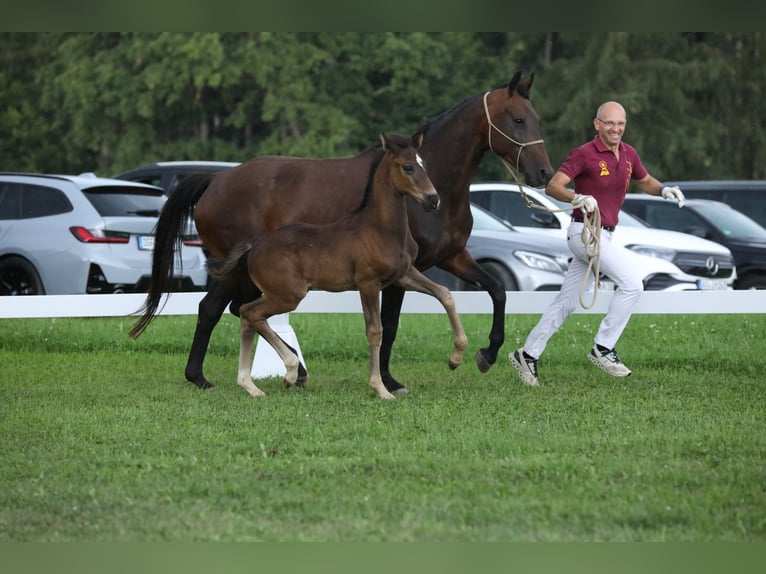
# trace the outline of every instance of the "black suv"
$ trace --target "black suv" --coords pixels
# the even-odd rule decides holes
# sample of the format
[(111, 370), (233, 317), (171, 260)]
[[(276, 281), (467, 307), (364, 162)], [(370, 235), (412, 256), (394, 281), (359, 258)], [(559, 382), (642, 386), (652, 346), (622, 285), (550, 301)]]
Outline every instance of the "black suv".
[(725, 203), (756, 221), (762, 226), (766, 228), (766, 180), (701, 180), (697, 181), (679, 181), (665, 182), (665, 185), (678, 185), (688, 199), (707, 199), (719, 201)]
[(645, 221), (654, 227), (688, 233), (723, 244), (731, 250), (734, 259), (738, 279), (734, 283), (734, 289), (766, 289), (766, 229), (750, 218), (722, 202), (699, 199), (687, 199), (683, 208), (679, 208), (676, 202), (644, 194), (627, 194), (622, 209)]
[(112, 178), (150, 184), (162, 188), (169, 197), (183, 178), (195, 172), (219, 172), (240, 164), (233, 162), (207, 161), (167, 161), (148, 164), (132, 170), (115, 175)]

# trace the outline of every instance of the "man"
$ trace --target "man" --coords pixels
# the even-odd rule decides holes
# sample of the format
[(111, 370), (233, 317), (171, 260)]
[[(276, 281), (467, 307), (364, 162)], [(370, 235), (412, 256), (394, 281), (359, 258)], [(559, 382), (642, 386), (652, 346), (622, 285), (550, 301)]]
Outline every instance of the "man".
[[(599, 209), (601, 217), (600, 270), (616, 284), (617, 288), (594, 338), (594, 345), (588, 356), (593, 363), (612, 376), (625, 377), (632, 373), (618, 357), (615, 347), (643, 290), (642, 277), (636, 273), (637, 266), (630, 263), (634, 254), (627, 249), (611, 244), (612, 234), (618, 222), (618, 215), (632, 179), (646, 193), (676, 200), (681, 208), (685, 199), (679, 187), (666, 187), (647, 172), (634, 148), (622, 141), (626, 125), (626, 112), (620, 103), (609, 101), (600, 106), (593, 121), (596, 135), (593, 140), (571, 151), (547, 185), (546, 193), (556, 199), (571, 203), (574, 209), (567, 235), (568, 245), (574, 256), (559, 293), (527, 337), (523, 347), (510, 354), (509, 358), (525, 384), (538, 386), (537, 363), (550, 338), (578, 306), (580, 293), (586, 273), (590, 273), (586, 248), (582, 238), (584, 214)], [(574, 193), (566, 187), (574, 181)]]

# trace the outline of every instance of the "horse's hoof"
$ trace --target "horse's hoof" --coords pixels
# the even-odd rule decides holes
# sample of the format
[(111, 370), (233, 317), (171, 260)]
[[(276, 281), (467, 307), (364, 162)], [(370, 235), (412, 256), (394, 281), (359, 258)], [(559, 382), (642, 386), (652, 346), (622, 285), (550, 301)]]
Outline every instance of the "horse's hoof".
[(491, 367), (493, 363), (488, 360), (484, 354), (485, 349), (480, 349), (476, 355), (476, 364), (480, 372), (484, 373), (488, 372)]
[(214, 388), (215, 385), (206, 380), (202, 380), (204, 381), (198, 382), (192, 381), (195, 386), (201, 390), (205, 390)]
[(391, 390), (390, 392), (394, 394), (404, 395), (408, 393), (407, 387), (401, 386), (399, 388)]
[(383, 377), (384, 388), (391, 393), (406, 394), (407, 391), (405, 387), (392, 377)]
[(455, 363), (454, 361), (450, 360), (449, 363), (449, 369), (451, 370), (455, 370), (461, 364), (459, 363)]
[(308, 375), (304, 376), (299, 376), (297, 379), (295, 384), (300, 388), (306, 388), (306, 387), (308, 383)]

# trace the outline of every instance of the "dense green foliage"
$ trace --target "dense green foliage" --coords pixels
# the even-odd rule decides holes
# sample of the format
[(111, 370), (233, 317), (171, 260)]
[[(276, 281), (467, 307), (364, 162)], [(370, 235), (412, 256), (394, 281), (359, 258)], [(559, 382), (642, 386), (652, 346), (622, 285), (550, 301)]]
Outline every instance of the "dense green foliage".
[[(761, 33), (337, 33), (257, 33), (0, 33), (0, 117), (2, 170), (112, 174), (152, 161), (172, 159), (244, 160), (259, 154), (292, 154), (322, 157), (352, 155), (375, 142), (380, 131), (414, 132), (422, 122), (468, 97), (507, 82), (517, 69), (536, 73), (532, 99), (542, 119), (543, 134), (554, 168), (570, 148), (592, 137), (591, 119), (599, 103), (614, 98), (626, 105), (630, 124), (625, 139), (638, 147), (648, 168), (662, 179), (766, 178), (766, 64)], [(480, 178), (504, 178), (504, 167), (492, 157), (481, 165)]]
[[(766, 541), (766, 389), (762, 348), (766, 316), (634, 316), (620, 343), (620, 354), (635, 372), (629, 379), (612, 379), (585, 360), (599, 316), (573, 316), (555, 336), (540, 364), (541, 388), (523, 387), (504, 354), (490, 372), (481, 375), (470, 360), (453, 372), (446, 367), (452, 338), (444, 315), (403, 315), (392, 366), (411, 391), (394, 401), (382, 401), (367, 387), (368, 359), (362, 315), (295, 314), (290, 316), (311, 376), (307, 389), (285, 389), (276, 377), (258, 383), (269, 396), (254, 400), (235, 384), (239, 327), (236, 318), (225, 316), (211, 343), (206, 370), (217, 388), (204, 392), (183, 381), (183, 368), (195, 317), (159, 317), (138, 341), (127, 337), (132, 319), (9, 319), (0, 322), (0, 461), (0, 541), (709, 541)], [(464, 315), (470, 356), (485, 342), (489, 315)], [(537, 318), (530, 315), (507, 317), (508, 349), (515, 348)], [(564, 564), (551, 572), (573, 570)]]

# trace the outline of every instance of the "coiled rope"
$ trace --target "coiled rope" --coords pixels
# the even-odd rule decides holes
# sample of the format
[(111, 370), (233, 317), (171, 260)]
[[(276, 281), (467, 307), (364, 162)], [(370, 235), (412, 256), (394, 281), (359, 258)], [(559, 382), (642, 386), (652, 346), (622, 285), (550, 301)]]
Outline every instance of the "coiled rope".
[[(590, 309), (596, 302), (600, 271), (600, 243), (601, 221), (600, 211), (597, 207), (593, 212), (589, 213), (583, 210), (583, 227), (581, 233), (581, 239), (583, 243), (588, 264), (588, 269), (583, 278), (579, 296), (579, 302), (583, 308)], [(553, 213), (572, 211), (579, 208), (574, 206), (570, 206), (557, 209), (550, 208), (534, 203), (527, 195), (516, 174), (511, 170), (513, 176), (527, 207)], [(587, 289), (588, 279), (592, 272), (594, 279), (593, 296), (589, 304), (584, 303), (584, 294)]]

